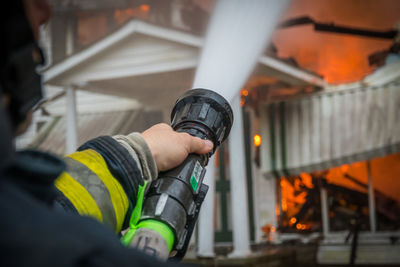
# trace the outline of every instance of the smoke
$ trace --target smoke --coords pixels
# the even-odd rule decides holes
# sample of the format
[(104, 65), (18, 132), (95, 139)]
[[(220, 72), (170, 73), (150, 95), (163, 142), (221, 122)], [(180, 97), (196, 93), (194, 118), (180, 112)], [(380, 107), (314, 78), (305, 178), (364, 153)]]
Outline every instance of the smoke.
[(266, 46), (269, 41), (281, 14), (289, 1), (261, 0), (250, 0), (246, 1), (238, 0), (218, 0), (208, 30), (205, 43), (195, 77), (193, 88), (207, 88), (215, 91), (222, 95), (230, 102), (247, 80), (257, 61), (259, 56)]

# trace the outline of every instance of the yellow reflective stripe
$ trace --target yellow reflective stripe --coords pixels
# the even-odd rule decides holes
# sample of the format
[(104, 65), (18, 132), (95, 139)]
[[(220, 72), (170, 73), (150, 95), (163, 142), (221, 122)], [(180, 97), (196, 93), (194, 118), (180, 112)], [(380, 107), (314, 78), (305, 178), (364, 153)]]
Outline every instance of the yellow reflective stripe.
[(94, 150), (90, 149), (87, 150), (76, 152), (67, 156), (85, 165), (101, 179), (104, 184), (107, 188), (109, 192), (114, 209), (116, 217), (116, 230), (117, 232), (121, 230), (129, 205), (128, 199), (125, 192), (120, 184), (112, 175), (108, 169), (106, 162), (100, 154)]
[(68, 157), (67, 156), (64, 160), (67, 166), (67, 170), (68, 174), (72, 177), (85, 188), (92, 197), (101, 211), (103, 219), (103, 224), (108, 226), (115, 231), (116, 227), (116, 219), (115, 212), (108, 189), (104, 184), (100, 178), (85, 165), (80, 162)]
[(89, 215), (95, 218), (101, 222), (103, 221), (102, 213), (101, 212), (93, 198), (85, 188), (66, 172), (63, 172), (59, 178), (55, 182), (55, 186), (70, 200), (73, 205), (81, 215)]

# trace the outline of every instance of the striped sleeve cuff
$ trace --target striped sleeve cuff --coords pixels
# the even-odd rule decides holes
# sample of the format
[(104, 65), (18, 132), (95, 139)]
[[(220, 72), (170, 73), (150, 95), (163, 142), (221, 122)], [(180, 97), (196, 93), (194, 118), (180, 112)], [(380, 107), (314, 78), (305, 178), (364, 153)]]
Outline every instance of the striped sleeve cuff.
[(127, 149), (131, 155), (139, 164), (138, 164), (143, 176), (143, 180), (150, 182), (156, 179), (158, 175), (157, 165), (156, 164), (149, 147), (143, 138), (140, 133), (132, 133), (128, 135), (117, 135), (112, 137), (118, 141), (121, 145)]

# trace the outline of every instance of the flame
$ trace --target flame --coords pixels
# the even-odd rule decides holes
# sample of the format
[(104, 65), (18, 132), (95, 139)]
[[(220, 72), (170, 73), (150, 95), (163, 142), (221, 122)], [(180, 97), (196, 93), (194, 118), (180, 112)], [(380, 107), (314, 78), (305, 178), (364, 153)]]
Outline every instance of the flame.
[(307, 187), (310, 188), (314, 188), (314, 186), (312, 182), (312, 178), (310, 174), (306, 173), (301, 173), (300, 176), (301, 179), (303, 184)]
[(367, 184), (367, 173), (366, 162), (359, 162), (359, 163), (349, 165), (347, 164), (329, 169), (329, 171), (326, 176), (327, 182), (338, 185), (343, 186), (350, 189), (355, 190), (366, 193), (367, 189), (355, 183), (349, 179), (344, 176), (347, 174), (356, 179), (363, 184)]
[(149, 12), (150, 8), (150, 6), (145, 4), (143, 4), (140, 6), (140, 10), (142, 10), (144, 12)]
[(349, 169), (349, 165), (347, 164), (345, 164), (341, 166), (340, 169), (343, 173), (347, 173)]
[[(281, 202), (282, 210), (290, 219), (290, 217), (294, 217), (298, 212), (303, 204), (306, 202), (307, 192), (303, 192), (299, 193), (296, 192), (296, 187), (299, 187), (298, 181), (295, 180), (295, 185), (294, 186), (286, 179), (288, 178), (282, 178), (280, 183), (281, 189)], [(292, 225), (295, 223), (291, 223)]]
[(280, 207), (278, 203), (275, 205), (275, 213), (278, 218), (280, 215)]
[(240, 105), (242, 108), (245, 104), (245, 100), (246, 99), (242, 98), (240, 100)]
[(249, 91), (247, 89), (243, 88), (240, 92), (240, 98), (241, 96), (240, 103), (241, 107), (243, 107), (244, 106), (246, 102), (246, 98), (249, 94)]
[(288, 208), (287, 206), (287, 202), (285, 198), (283, 198), (282, 201), (282, 210), (286, 212)]
[(247, 89), (242, 89), (241, 91), (241, 95), (246, 97), (246, 95), (247, 97), (249, 93)]
[(315, 222), (300, 222), (300, 219), (297, 218), (297, 215), (303, 206), (306, 202), (308, 191), (304, 188), (314, 188), (313, 179), (310, 174), (306, 173), (302, 173), (299, 177), (281, 177), (280, 183), (281, 193), (282, 217), (283, 221), (282, 222), (282, 227), (294, 227), (299, 231), (303, 230), (310, 229)]
[[(293, 57), (301, 67), (311, 70), (324, 76), (325, 80), (331, 83), (353, 82), (363, 78), (375, 69), (368, 64), (368, 55), (374, 52), (387, 49), (394, 42), (390, 40), (378, 39), (331, 33), (317, 32), (310, 26), (299, 26), (277, 30), (273, 40), (278, 49), (278, 56), (286, 58)], [(385, 30), (393, 28), (396, 22), (400, 20), (400, 1), (393, 0), (379, 1), (370, 0), (358, 1), (345, 1), (328, 0), (324, 1), (304, 0), (293, 0), (283, 19), (292, 18), (307, 15), (320, 22), (333, 22), (337, 24), (368, 29)]]
[(120, 23), (120, 25), (133, 18), (145, 19), (149, 17), (148, 16), (150, 10), (150, 6), (145, 4), (143, 4), (138, 7), (135, 8), (117, 9), (114, 12), (114, 18), (119, 25)]
[[(315, 187), (312, 180), (322, 175), (322, 171), (320, 174), (316, 173), (314, 174), (302, 173), (297, 177), (282, 177), (280, 180), (282, 215), (278, 206), (276, 206), (276, 213), (283, 229), (288, 227), (293, 228), (297, 231), (311, 230), (318, 226), (319, 222), (313, 221), (303, 217), (298, 217), (298, 213), (305, 203), (308, 190), (304, 190), (304, 187), (311, 188)], [(400, 203), (400, 196), (398, 193), (400, 190), (400, 184), (399, 179), (396, 179), (400, 172), (400, 153), (370, 160), (370, 166), (373, 188), (379, 192), (376, 196), (382, 194)], [(368, 194), (368, 175), (367, 161), (357, 162), (351, 164), (347, 164), (329, 169), (324, 176), (327, 183), (339, 186)], [(340, 206), (346, 206), (353, 210), (360, 208), (349, 200), (344, 198), (337, 199)], [(362, 207), (361, 212), (367, 216), (369, 211), (367, 207)], [(331, 209), (328, 216), (333, 219), (336, 215)]]
[(256, 134), (256, 136), (255, 134), (253, 138), (254, 142), (254, 146), (257, 147), (261, 146), (262, 142), (262, 139), (260, 135), (258, 134)]

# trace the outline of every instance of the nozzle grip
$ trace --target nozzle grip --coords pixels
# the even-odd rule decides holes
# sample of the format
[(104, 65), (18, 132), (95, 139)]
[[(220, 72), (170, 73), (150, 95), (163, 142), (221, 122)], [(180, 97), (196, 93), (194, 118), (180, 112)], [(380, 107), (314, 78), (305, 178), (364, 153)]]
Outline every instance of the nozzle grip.
[(180, 255), (184, 255), (187, 246), (190, 238), (202, 203), (208, 190), (208, 186), (203, 184), (205, 169), (204, 167), (208, 158), (204, 155), (190, 154), (181, 165), (171, 170), (160, 173), (159, 178), (151, 184), (146, 196), (140, 221), (149, 219), (158, 220), (165, 223), (171, 228), (175, 235), (174, 250), (178, 251)]

